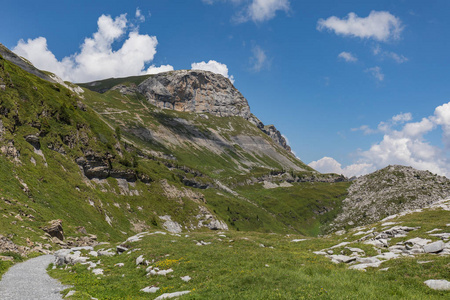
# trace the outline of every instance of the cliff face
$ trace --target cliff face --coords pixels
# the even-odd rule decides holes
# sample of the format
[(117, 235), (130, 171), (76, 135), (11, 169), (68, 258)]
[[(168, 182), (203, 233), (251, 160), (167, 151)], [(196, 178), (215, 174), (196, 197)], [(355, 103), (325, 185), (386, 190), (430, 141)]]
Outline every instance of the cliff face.
[(250, 118), (250, 110), (247, 101), (228, 79), (222, 76), (211, 72), (197, 70), (193, 71), (183, 70), (158, 74), (147, 79), (138, 86), (139, 92), (145, 95), (148, 101), (157, 107), (189, 112), (208, 113), (218, 116), (240, 116), (246, 119)]
[(136, 89), (145, 96), (150, 103), (160, 108), (170, 109), (178, 111), (182, 111), (202, 113), (209, 113), (218, 117), (238, 116), (242, 117), (255, 125), (272, 139), (286, 150), (291, 151), (291, 149), (284, 138), (274, 125), (265, 125), (250, 112), (250, 108), (247, 101), (243, 96), (232, 84), (229, 79), (217, 74), (208, 71), (196, 70), (182, 70), (158, 74), (151, 77), (142, 82)]

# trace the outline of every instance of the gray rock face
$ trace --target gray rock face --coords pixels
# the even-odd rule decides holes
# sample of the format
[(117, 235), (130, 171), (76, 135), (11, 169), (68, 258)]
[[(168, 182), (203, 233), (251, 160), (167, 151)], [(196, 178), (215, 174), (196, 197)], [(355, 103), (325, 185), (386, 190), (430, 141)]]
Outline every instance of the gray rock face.
[(198, 70), (182, 70), (171, 72), (158, 74), (147, 79), (138, 86), (138, 91), (145, 95), (149, 102), (154, 105), (161, 108), (166, 108), (181, 111), (208, 113), (218, 116), (240, 116), (246, 119), (250, 118), (250, 110), (247, 101), (228, 79), (222, 76), (211, 72)]
[(444, 249), (445, 245), (443, 242), (444, 241), (438, 241), (436, 242), (435, 242), (425, 245), (423, 248), (426, 253), (436, 253), (441, 251)]

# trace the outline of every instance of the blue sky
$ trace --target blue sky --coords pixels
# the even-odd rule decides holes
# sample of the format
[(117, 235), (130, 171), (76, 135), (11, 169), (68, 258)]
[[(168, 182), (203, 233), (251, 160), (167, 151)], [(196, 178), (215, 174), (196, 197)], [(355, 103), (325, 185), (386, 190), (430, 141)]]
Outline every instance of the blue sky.
[(219, 0), (203, 0), (87, 1), (53, 1), (3, 0), (2, 7), (0, 42), (31, 60), (37, 67), (55, 72), (62, 77), (76, 82), (177, 69), (206, 68), (230, 77), (249, 102), (252, 112), (266, 124), (274, 124), (288, 139), (293, 150), (300, 159), (321, 171), (334, 171), (349, 176), (363, 174), (390, 164), (403, 164), (450, 176), (449, 148), (450, 144), (450, 78), (450, 17), (450, 2), (443, 0), (417, 1), (411, 0), (367, 1)]

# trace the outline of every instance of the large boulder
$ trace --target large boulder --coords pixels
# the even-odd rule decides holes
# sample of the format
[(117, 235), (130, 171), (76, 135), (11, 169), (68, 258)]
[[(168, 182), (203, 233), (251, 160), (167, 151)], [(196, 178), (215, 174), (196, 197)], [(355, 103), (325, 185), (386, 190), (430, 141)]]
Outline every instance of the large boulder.
[(50, 235), (50, 236), (55, 237), (62, 241), (64, 240), (64, 234), (62, 224), (62, 220), (58, 219), (59, 220), (53, 220), (48, 223), (50, 224), (41, 228), (41, 229)]

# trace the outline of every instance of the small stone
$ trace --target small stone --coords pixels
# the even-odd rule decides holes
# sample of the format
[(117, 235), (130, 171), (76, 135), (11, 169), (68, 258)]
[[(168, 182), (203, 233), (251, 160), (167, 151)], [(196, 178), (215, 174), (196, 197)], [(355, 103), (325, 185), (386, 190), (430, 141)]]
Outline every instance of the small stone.
[(183, 276), (185, 277), (181, 277), (181, 281), (182, 279), (184, 282), (188, 282), (192, 279), (191, 278), (190, 276)]
[(137, 258), (136, 259), (136, 265), (139, 265), (143, 263), (145, 259), (144, 259), (143, 255), (141, 255)]
[(123, 267), (124, 265), (124, 263), (117, 263), (113, 266)]
[(148, 293), (155, 293), (161, 288), (157, 287), (155, 287), (151, 286), (153, 287), (147, 286), (149, 287), (146, 287), (140, 290), (143, 292)]
[(450, 290), (450, 282), (446, 280), (428, 280), (424, 282), (426, 285), (432, 289), (437, 290)]
[(190, 291), (180, 291), (182, 292), (167, 293), (163, 294), (155, 299), (156, 300), (168, 299), (177, 297), (190, 293)]
[(93, 269), (92, 272), (96, 275), (103, 275), (103, 269), (97, 268), (99, 269)]
[(121, 246), (117, 246), (116, 248), (116, 252), (120, 254), (124, 252), (128, 251), (128, 248)]

